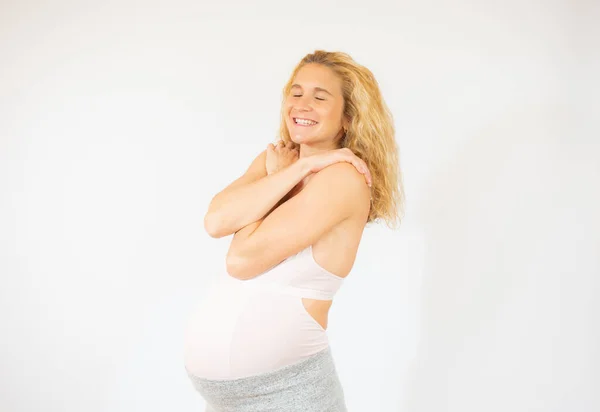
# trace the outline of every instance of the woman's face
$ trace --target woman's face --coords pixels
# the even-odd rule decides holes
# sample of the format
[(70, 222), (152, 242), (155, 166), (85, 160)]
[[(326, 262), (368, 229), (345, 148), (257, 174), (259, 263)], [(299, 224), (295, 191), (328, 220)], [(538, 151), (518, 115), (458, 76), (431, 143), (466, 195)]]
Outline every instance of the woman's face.
[(291, 89), (285, 101), (285, 119), (291, 139), (297, 144), (316, 143), (325, 143), (325, 146), (331, 146), (344, 134), (342, 128), (347, 126), (343, 117), (343, 110), (344, 104), (341, 81), (331, 69), (319, 64), (307, 64), (300, 69), (293, 81)]

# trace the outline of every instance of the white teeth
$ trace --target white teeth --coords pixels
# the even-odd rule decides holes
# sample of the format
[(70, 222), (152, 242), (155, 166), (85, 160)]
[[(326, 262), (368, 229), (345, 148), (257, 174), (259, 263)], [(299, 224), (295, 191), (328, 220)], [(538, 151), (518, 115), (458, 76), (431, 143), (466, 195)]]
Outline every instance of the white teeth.
[(312, 120), (300, 119), (296, 118), (295, 121), (297, 124), (306, 125), (313, 125), (317, 123), (318, 122), (310, 121)]

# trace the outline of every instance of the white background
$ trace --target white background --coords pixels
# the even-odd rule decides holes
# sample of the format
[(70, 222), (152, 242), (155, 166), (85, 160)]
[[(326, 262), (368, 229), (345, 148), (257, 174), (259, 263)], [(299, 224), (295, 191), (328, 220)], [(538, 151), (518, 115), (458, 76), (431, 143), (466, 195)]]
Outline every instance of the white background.
[(244, 171), (252, 159), (277, 137), (281, 89), (299, 58), (316, 49), (345, 51), (372, 70), (394, 115), (407, 197), (407, 216), (396, 232), (379, 223), (367, 227), (354, 268), (331, 308), (329, 335), (350, 411), (514, 411), (600, 411), (599, 302), (600, 254), (598, 100), (598, 4), (591, 1), (499, 2), (345, 1), (338, 4), (313, 1), (295, 2), (102, 1), (1, 1), (0, 5), (0, 411), (39, 411), (201, 411), (205, 403), (186, 377), (181, 356), (184, 321), (211, 282), (222, 271), (230, 237), (213, 240), (203, 230), (203, 217), (212, 196)]

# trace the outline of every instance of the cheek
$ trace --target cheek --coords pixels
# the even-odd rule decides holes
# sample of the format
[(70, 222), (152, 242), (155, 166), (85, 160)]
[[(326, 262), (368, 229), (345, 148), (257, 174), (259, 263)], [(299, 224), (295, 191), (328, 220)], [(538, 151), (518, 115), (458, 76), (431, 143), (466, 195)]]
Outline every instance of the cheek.
[(341, 123), (341, 116), (338, 112), (337, 110), (331, 109), (327, 109), (322, 113), (322, 117), (327, 119), (327, 123), (328, 123), (330, 127), (335, 128)]
[(288, 99), (284, 104), (284, 112), (287, 114), (289, 114), (293, 107), (293, 103)]

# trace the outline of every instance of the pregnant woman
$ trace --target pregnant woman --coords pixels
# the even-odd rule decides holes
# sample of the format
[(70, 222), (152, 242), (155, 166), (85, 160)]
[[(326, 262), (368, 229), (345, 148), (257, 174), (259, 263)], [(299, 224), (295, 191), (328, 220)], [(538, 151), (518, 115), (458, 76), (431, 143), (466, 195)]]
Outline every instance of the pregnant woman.
[(327, 336), (328, 314), (335, 295), (352, 269), (365, 225), (378, 218), (392, 224), (401, 215), (403, 192), (392, 118), (372, 73), (345, 53), (316, 51), (300, 60), (284, 88), (279, 141), (258, 155), (242, 176), (213, 197), (204, 221), (206, 230), (214, 239), (234, 234), (226, 257), (226, 268), (189, 318), (184, 337), (184, 365), (192, 384), (207, 402), (207, 412), (293, 412), (346, 412), (344, 393), (337, 374)]

